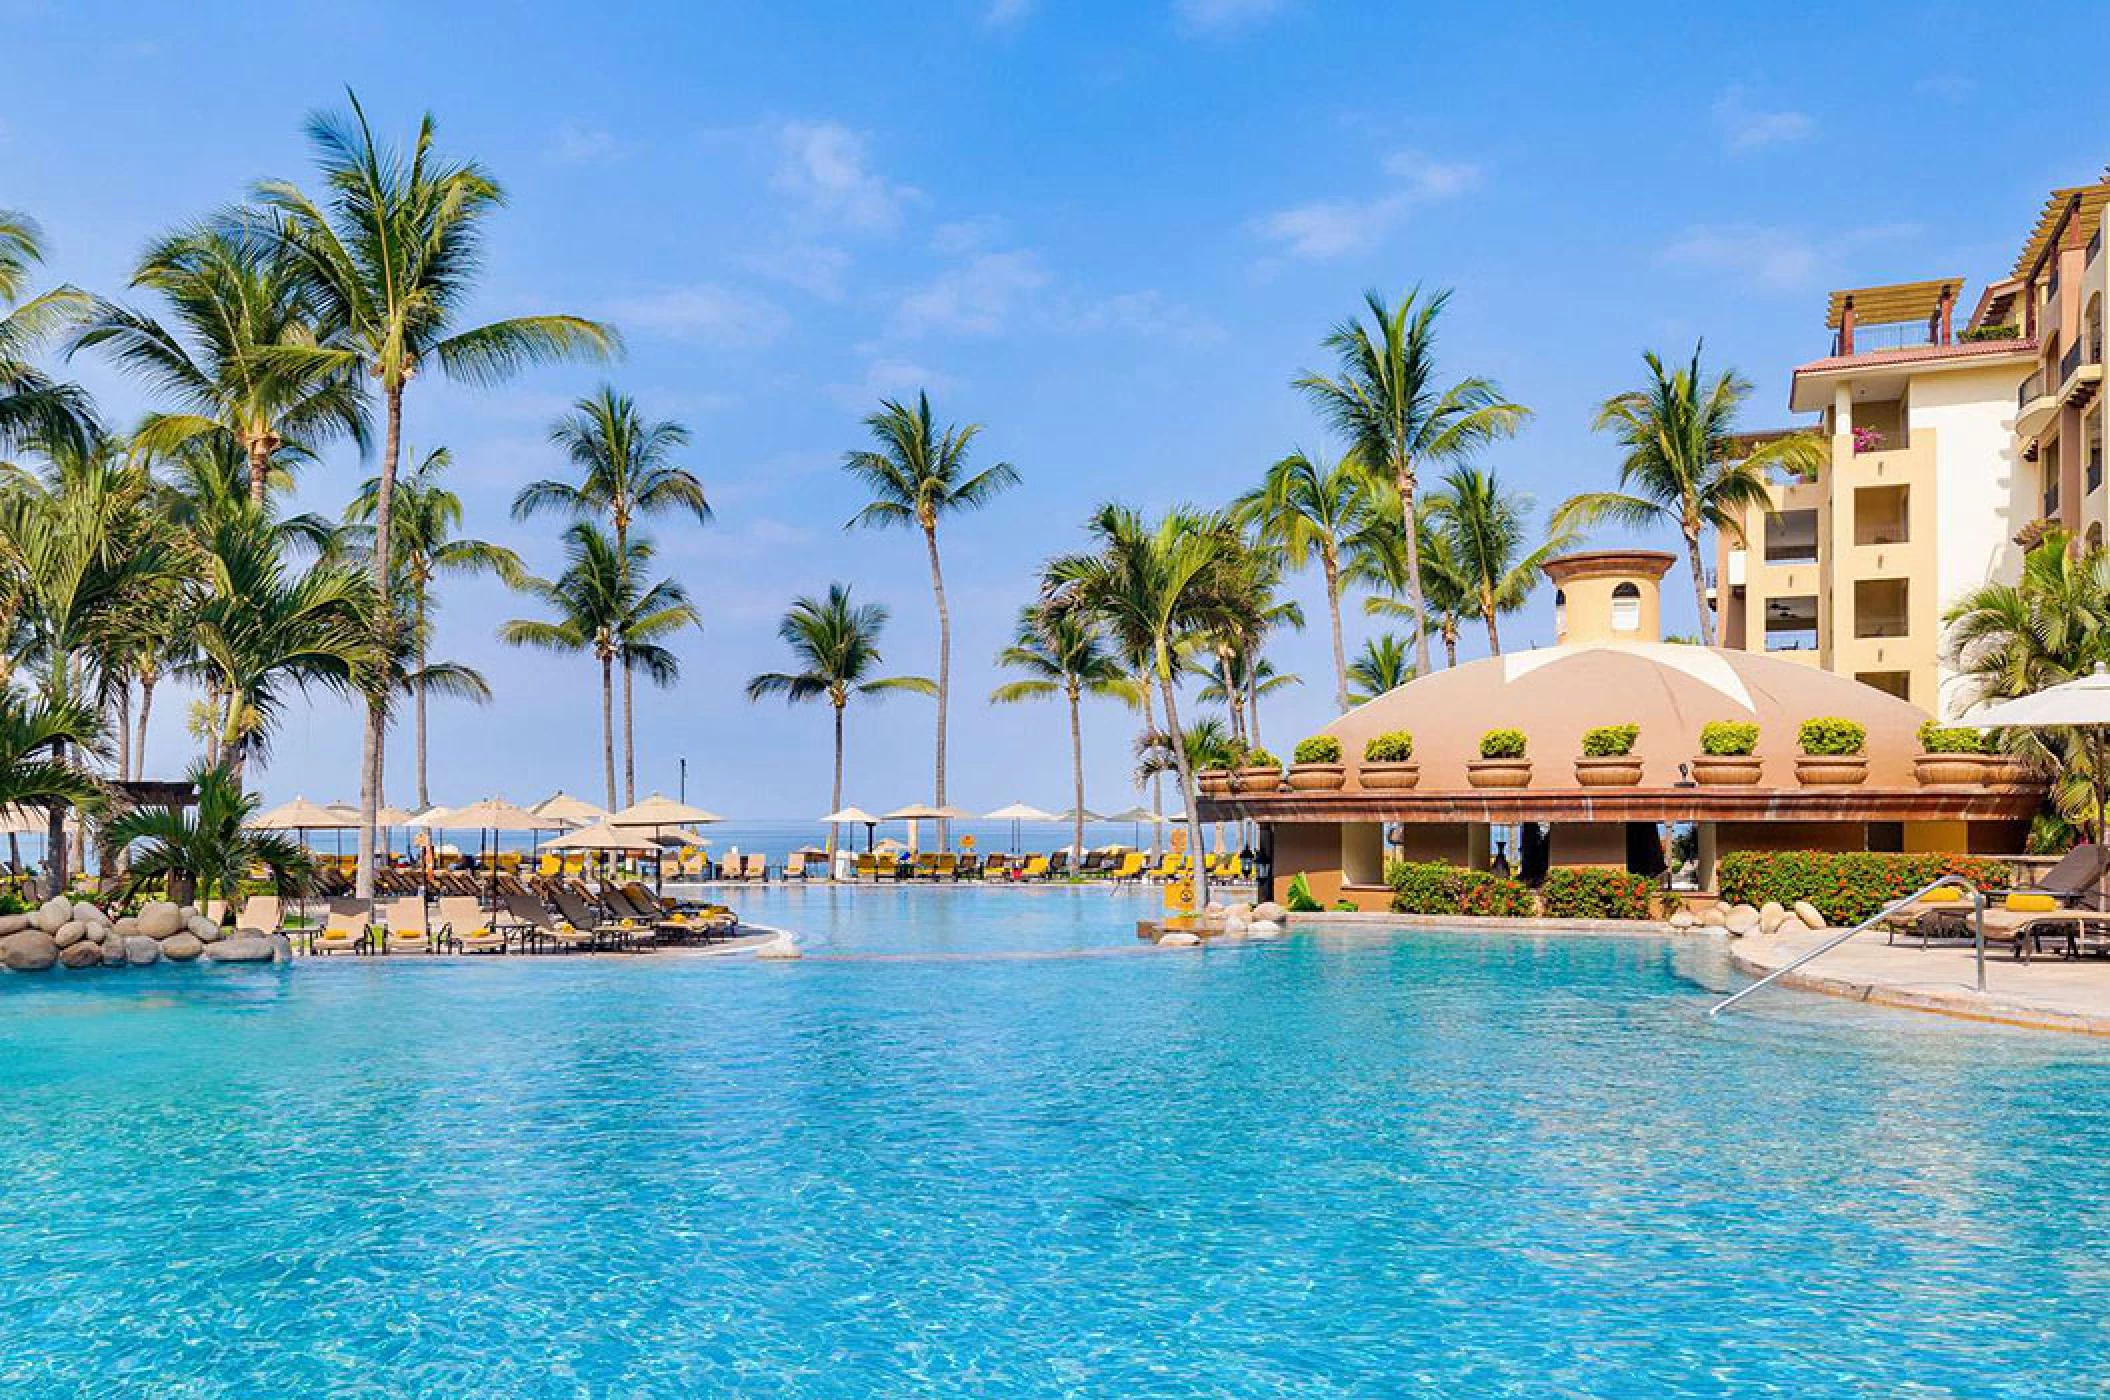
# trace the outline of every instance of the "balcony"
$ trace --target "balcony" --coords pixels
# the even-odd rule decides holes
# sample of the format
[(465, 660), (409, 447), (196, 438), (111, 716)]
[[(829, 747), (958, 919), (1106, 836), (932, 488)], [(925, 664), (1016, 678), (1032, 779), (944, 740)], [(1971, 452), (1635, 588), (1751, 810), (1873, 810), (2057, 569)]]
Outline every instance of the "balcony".
[(2051, 419), (2058, 407), (2058, 399), (2046, 381), (2047, 377), (2043, 369), (2032, 372), (2022, 383), (2017, 394), (2018, 412), (2014, 430), (2018, 436), (2033, 436)]
[(2046, 520), (2058, 520), (2060, 505), (2060, 493), (2057, 485), (2053, 484), (2044, 491), (2041, 500), (2041, 511), (2040, 518)]
[(2102, 377), (2100, 339), (2092, 346), (2085, 340), (2079, 340), (2061, 356), (2059, 367), (2059, 403), (2071, 402), (2083, 406), (2093, 398)]
[[(1853, 354), (1858, 355), (1933, 345), (1937, 343), (1928, 320), (1856, 326), (1853, 333)], [(1831, 343), (1831, 353), (1836, 356), (1844, 353), (1840, 334), (1835, 331)]]
[(2103, 477), (2103, 462), (2101, 446), (2091, 446), (2085, 470), (2085, 494), (2092, 495), (2101, 488)]

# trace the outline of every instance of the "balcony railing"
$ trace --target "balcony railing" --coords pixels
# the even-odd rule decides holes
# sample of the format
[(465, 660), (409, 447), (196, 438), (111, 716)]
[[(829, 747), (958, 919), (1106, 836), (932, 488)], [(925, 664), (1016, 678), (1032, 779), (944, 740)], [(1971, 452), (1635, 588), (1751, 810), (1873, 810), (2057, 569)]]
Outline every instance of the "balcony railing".
[(2103, 232), (2100, 224), (2087, 242), (2084, 261), (2091, 265), (2101, 253), (2103, 244)]
[(2053, 485), (2043, 492), (2041, 518), (2048, 520), (2058, 519), (2060, 504), (2060, 494), (2057, 486)]
[[(1853, 351), (1855, 355), (1930, 345), (1934, 343), (1931, 326), (1926, 320), (1855, 326)], [(1832, 355), (1843, 354), (1841, 336), (1835, 332), (1832, 341)]]
[(2092, 494), (2101, 488), (2103, 477), (2103, 462), (2100, 448), (2092, 448), (2088, 459), (2085, 471), (2086, 486), (2085, 490), (2086, 494)]
[(2018, 408), (2026, 408), (2031, 401), (2046, 394), (2044, 371), (2040, 369), (2031, 373), (2020, 385), (2017, 398)]
[(2077, 342), (2061, 356), (2059, 374), (2061, 384), (2072, 378), (2082, 365), (2099, 363), (2100, 357), (2099, 349), (2093, 350), (2084, 342)]

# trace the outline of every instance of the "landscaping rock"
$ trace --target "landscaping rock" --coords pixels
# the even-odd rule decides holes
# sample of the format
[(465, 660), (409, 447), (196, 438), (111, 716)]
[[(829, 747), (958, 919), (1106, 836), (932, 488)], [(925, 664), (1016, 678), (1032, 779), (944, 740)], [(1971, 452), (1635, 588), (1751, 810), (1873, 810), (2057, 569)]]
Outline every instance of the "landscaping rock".
[(222, 935), (221, 927), (216, 923), (201, 916), (191, 916), (185, 920), (185, 928), (204, 942), (210, 943), (219, 939)]
[(78, 902), (72, 905), (70, 918), (88, 924), (106, 924), (110, 922), (108, 916), (94, 904), (85, 902)]
[(105, 944), (113, 938), (113, 931), (108, 923), (90, 922), (86, 924), (85, 936), (88, 941), (101, 945)]
[(188, 903), (180, 906), (179, 913), (186, 922), (192, 918), (201, 916), (203, 911), (194, 903)]
[(1672, 928), (1683, 931), (1695, 927), (1698, 921), (1692, 913), (1684, 908), (1680, 908), (1671, 915), (1668, 921)]
[(101, 959), (101, 965), (105, 967), (123, 967), (127, 965), (128, 960), (121, 941), (113, 939), (105, 943), (92, 945), (98, 947)]
[(1698, 918), (1701, 926), (1719, 928), (1726, 926), (1726, 911), (1717, 903), (1705, 909)]
[(1250, 941), (1277, 941), (1283, 936), (1279, 927), (1269, 922), (1264, 921), (1250, 927), (1246, 936)]
[(159, 940), (162, 955), (171, 961), (186, 962), (197, 959), (203, 951), (204, 945), (189, 932), (180, 932)]
[(103, 961), (102, 949), (97, 945), (81, 940), (63, 949), (58, 956), (61, 964), (70, 969), (78, 969), (101, 966)]
[(0, 939), (0, 964), (14, 971), (41, 971), (50, 968), (58, 961), (60, 950), (50, 935), (38, 929), (26, 929)]
[(1284, 906), (1274, 901), (1257, 904), (1251, 913), (1255, 922), (1264, 921), (1279, 923), (1285, 919), (1288, 912)]
[(85, 923), (74, 920), (69, 920), (58, 927), (52, 934), (53, 940), (60, 949), (64, 950), (85, 939), (87, 928)]
[(1760, 924), (1760, 914), (1756, 908), (1747, 904), (1738, 904), (1728, 911), (1725, 917), (1724, 925), (1731, 933), (1741, 935), (1747, 934), (1759, 928)]
[(1812, 904), (1807, 901), (1799, 900), (1793, 904), (1793, 913), (1802, 923), (1812, 929), (1821, 929), (1827, 926), (1827, 921), (1822, 913)]
[(164, 939), (184, 931), (184, 919), (178, 907), (166, 901), (154, 901), (143, 906), (137, 917), (138, 932), (146, 936)]
[[(1256, 936), (1281, 935), (1283, 929), (1278, 917), (1258, 917), (1249, 925), (1248, 933)], [(1265, 910), (1268, 906), (1263, 905), (1257, 913)]]
[(31, 926), (47, 934), (55, 934), (59, 928), (72, 919), (72, 903), (62, 897), (53, 897), (31, 916)]
[(139, 922), (135, 916), (125, 916), (116, 920), (113, 925), (115, 932), (122, 936), (132, 936), (140, 933)]
[(286, 963), (291, 961), (294, 956), (289, 938), (285, 934), (273, 932), (263, 935), (273, 947), (273, 963)]
[(121, 945), (126, 961), (135, 966), (150, 966), (162, 958), (162, 944), (155, 939), (141, 935), (135, 934), (124, 937)]
[(1769, 935), (1777, 931), (1790, 916), (1784, 908), (1776, 903), (1770, 902), (1759, 910), (1759, 929)]
[(1200, 946), (1202, 940), (1196, 934), (1185, 931), (1175, 931), (1162, 935), (1157, 942), (1157, 947), (1168, 948), (1191, 948)]
[(26, 914), (0, 915), (0, 937), (5, 937), (22, 931), (30, 927), (30, 916)]
[(224, 939), (202, 945), (205, 958), (217, 962), (268, 962), (273, 960), (275, 950), (267, 938), (238, 937)]

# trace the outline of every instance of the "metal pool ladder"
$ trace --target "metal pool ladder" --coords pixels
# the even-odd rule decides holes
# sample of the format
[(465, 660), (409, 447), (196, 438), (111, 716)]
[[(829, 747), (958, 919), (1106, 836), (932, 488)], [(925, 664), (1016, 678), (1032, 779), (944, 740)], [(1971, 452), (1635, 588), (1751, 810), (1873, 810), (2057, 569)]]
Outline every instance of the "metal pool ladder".
[(1865, 920), (1804, 953), (1712, 1006), (1707, 1014), (1711, 1018), (1719, 1015), (1747, 997), (1873, 927), (1892, 914), (1919, 900), (1937, 888), (1956, 887), (1969, 897), (1974, 907), (1974, 932), (1977, 991), (1985, 993), (1985, 894), (1962, 876), (1949, 875), (1940, 878), (1893, 902)]

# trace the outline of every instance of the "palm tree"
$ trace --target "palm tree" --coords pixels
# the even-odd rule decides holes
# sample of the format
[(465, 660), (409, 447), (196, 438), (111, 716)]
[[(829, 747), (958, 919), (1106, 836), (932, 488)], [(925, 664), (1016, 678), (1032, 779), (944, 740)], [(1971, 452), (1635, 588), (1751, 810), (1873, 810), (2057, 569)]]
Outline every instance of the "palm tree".
[(999, 685), (991, 694), (991, 702), (1009, 704), (1061, 695), (1067, 704), (1073, 763), (1073, 850), (1083, 851), (1085, 794), (1081, 728), (1081, 699), (1087, 694), (1102, 696), (1116, 693), (1123, 680), (1123, 670), (1091, 618), (1051, 608), (1044, 603), (1021, 609), (1014, 641), (996, 656), (998, 667), (1026, 673), (1023, 678)]
[(1350, 452), (1325, 469), (1300, 450), (1271, 465), (1260, 486), (1240, 497), (1233, 507), (1234, 519), (1255, 530), (1260, 543), (1280, 549), (1289, 568), (1303, 570), (1316, 558), (1323, 576), (1331, 631), (1338, 709), (1348, 709), (1348, 679), (1340, 607), (1345, 553), (1349, 542), (1367, 522), (1372, 506), (1364, 469)]
[(1491, 440), (1516, 433), (1529, 411), (1505, 399), (1494, 381), (1472, 376), (1442, 389), (1436, 388), (1435, 325), (1451, 294), (1444, 290), (1424, 298), (1417, 286), (1393, 309), (1374, 290), (1365, 295), (1375, 334), (1358, 319), (1339, 323), (1323, 343), (1337, 358), (1333, 377), (1307, 372), (1295, 382), (1355, 452), (1364, 469), (1395, 493), (1406, 554), (1405, 585), (1419, 671), (1428, 671), (1427, 622), (1419, 563), (1417, 476), (1422, 462), (1453, 460)]
[(1473, 604), (1486, 624), (1491, 655), (1501, 655), (1498, 615), (1520, 610), (1537, 586), (1545, 562), (1570, 547), (1575, 538), (1572, 529), (1555, 527), (1537, 547), (1526, 551), (1531, 496), (1504, 490), (1493, 473), (1460, 463), (1446, 474), (1441, 489), (1429, 500), (1429, 519), (1448, 545), (1447, 554), (1462, 575)]
[(312, 856), (297, 840), (282, 833), (256, 830), (249, 826), (261, 799), (245, 791), (240, 777), (226, 767), (200, 763), (189, 773), (196, 799), (194, 806), (143, 806), (120, 813), (104, 826), (103, 837), (112, 849), (129, 849), (127, 886), (132, 893), (151, 883), (160, 882), (169, 898), (179, 903), (224, 900), (223, 924), (233, 925), (241, 885), (252, 868), (264, 867), (281, 895), (302, 893), (315, 871)]
[[(308, 278), (319, 318), (320, 344), (313, 348), (279, 347), (268, 358), (364, 376), (378, 386), (384, 407), (384, 443), (374, 506), (375, 539), (371, 575), (375, 595), (385, 600), (391, 579), (394, 489), (400, 466), (403, 394), (413, 377), (434, 363), (447, 377), (475, 384), (499, 383), (528, 366), (564, 360), (604, 358), (619, 348), (619, 336), (606, 325), (569, 315), (526, 316), (458, 330), (457, 322), (481, 264), (484, 220), (504, 202), (500, 185), (476, 163), (446, 161), (434, 151), (435, 123), (425, 114), (408, 156), (378, 143), (355, 95), (349, 95), (351, 115), (317, 114), (306, 125), (326, 191), (318, 202), (289, 181), (266, 181), (257, 190), (274, 236), (289, 250)], [(362, 769), (357, 895), (372, 897), (375, 818), (380, 797), (387, 695), (369, 691)], [(374, 611), (378, 627), (392, 629), (395, 609), (383, 605)]]
[[(712, 516), (701, 482), (692, 472), (669, 459), (690, 441), (688, 428), (674, 420), (645, 421), (634, 400), (605, 385), (594, 395), (575, 400), (572, 414), (552, 425), (550, 440), (565, 451), (582, 476), (577, 483), (543, 479), (520, 489), (511, 506), (515, 520), (524, 520), (541, 511), (554, 511), (579, 519), (606, 518), (612, 528), (619, 556), (627, 557), (630, 525), (640, 517), (677, 510), (706, 525)], [(626, 668), (623, 679), (625, 724), (623, 738), (625, 804), (635, 801), (635, 744), (629, 718), (631, 712), (630, 673)]]
[[(428, 656), (434, 621), (433, 583), (442, 576), (493, 575), (516, 587), (527, 574), (517, 553), (497, 544), (456, 535), (464, 520), (462, 501), (442, 480), (452, 455), (444, 446), (427, 454), (396, 486), (393, 516), (393, 555), (404, 617), (402, 629), (410, 641), (406, 678), (413, 701), (417, 805), (421, 811), (431, 806), (428, 785), (428, 701), (431, 691), (444, 690), (461, 698), (488, 698), (488, 688), (459, 666), (431, 662)], [(347, 510), (343, 543), (360, 553), (371, 549), (373, 520), (378, 507), (379, 478), (369, 478)]]
[(1771, 506), (1770, 474), (1775, 468), (1800, 475), (1813, 474), (1826, 459), (1826, 446), (1813, 434), (1792, 434), (1750, 449), (1735, 437), (1736, 418), (1752, 386), (1731, 368), (1709, 378), (1702, 369), (1699, 343), (1687, 365), (1672, 370), (1653, 352), (1644, 353), (1647, 384), (1605, 400), (1596, 417), (1595, 428), (1613, 433), (1625, 450), (1620, 467), (1620, 491), (1589, 492), (1571, 498), (1554, 514), (1554, 527), (1584, 526), (1604, 520), (1637, 527), (1668, 523), (1684, 540), (1702, 645), (1713, 646), (1715, 631), (1707, 598), (1701, 539), (1709, 528), (1741, 540), (1745, 513)]
[(1425, 501), (1420, 522), (1418, 561), (1423, 610), (1418, 615), (1406, 596), (1406, 548), (1398, 520), (1387, 513), (1373, 516), (1372, 523), (1353, 538), (1347, 576), (1350, 582), (1372, 590), (1363, 602), (1366, 615), (1423, 624), (1443, 641), (1446, 665), (1456, 667), (1462, 620), (1476, 605), (1470, 582), (1447, 536), (1434, 528)]
[[(1095, 512), (1087, 527), (1096, 549), (1053, 559), (1045, 571), (1049, 600), (1060, 610), (1074, 610), (1098, 620), (1126, 654), (1148, 657), (1149, 676), (1159, 690), (1168, 732), (1182, 733), (1175, 682), (1180, 649), (1196, 635), (1222, 629), (1240, 600), (1237, 557), (1242, 548), (1236, 531), (1225, 518), (1183, 507), (1171, 510), (1153, 525), (1128, 507), (1108, 503)], [(1192, 848), (1201, 848), (1193, 765), (1183, 749), (1176, 756)], [(1197, 907), (1207, 904), (1207, 872), (1197, 859)]]
[(1233, 734), (1243, 731), (1249, 746), (1259, 747), (1259, 696), (1302, 681), (1296, 676), (1279, 676), (1263, 655), (1269, 636), (1280, 629), (1302, 630), (1305, 620), (1300, 603), (1280, 596), (1283, 568), (1282, 553), (1245, 539), (1235, 528), (1224, 550), (1222, 579), (1233, 594), (1232, 605), (1207, 641), (1216, 653), (1216, 675), (1223, 688), (1220, 698), (1233, 715)]
[(1366, 640), (1362, 650), (1349, 666), (1350, 680), (1356, 688), (1351, 697), (1355, 705), (1363, 704), (1410, 682), (1416, 675), (1406, 645), (1393, 633), (1387, 632)]
[[(745, 691), (750, 702), (779, 694), (790, 704), (825, 698), (833, 710), (834, 750), (831, 811), (842, 809), (846, 707), (854, 696), (878, 697), (895, 690), (935, 695), (936, 685), (922, 677), (878, 677), (871, 674), (881, 663), (879, 640), (890, 615), (882, 604), (854, 604), (848, 584), (831, 583), (825, 599), (798, 596), (779, 624), (778, 635), (790, 649), (800, 669), (790, 672), (764, 672), (751, 677)], [(831, 870), (837, 845), (837, 828), (831, 823), (828, 849)]]
[(0, 455), (35, 445), (85, 451), (98, 430), (88, 396), (76, 386), (55, 381), (29, 361), (41, 343), (83, 313), (90, 301), (84, 294), (66, 285), (26, 299), (30, 270), (43, 259), (42, 239), (37, 223), (21, 212), (0, 208)]
[(250, 230), (197, 228), (177, 231), (152, 245), (135, 271), (132, 286), (157, 291), (169, 305), (177, 332), (143, 312), (100, 298), (68, 349), (105, 348), (125, 368), (175, 405), (175, 411), (151, 413), (134, 436), (137, 447), (166, 454), (201, 439), (220, 439), (240, 452), (247, 466), (247, 493), (252, 505), (261, 506), (275, 474), (285, 480), (284, 464), (341, 435), (367, 448), (367, 408), (359, 379), (345, 365), (323, 357), (274, 357), (278, 348), (313, 349), (317, 344), (316, 307), (303, 267), (283, 246)]
[[(94, 708), (74, 702), (53, 702), (34, 699), (0, 685), (0, 818), (40, 806), (62, 820), (65, 809), (96, 810), (102, 801), (102, 786), (77, 764), (65, 758), (68, 751), (93, 753), (100, 746), (102, 731)], [(64, 887), (63, 867), (54, 865), (50, 890), (54, 894)], [(55, 857), (63, 849), (60, 842), (51, 847)]]
[[(951, 628), (936, 531), (942, 517), (981, 508), (1020, 480), (1012, 465), (1001, 462), (971, 475), (967, 466), (971, 446), (981, 431), (981, 424), (949, 425), (940, 432), (935, 425), (927, 393), (920, 393), (913, 409), (895, 400), (882, 400), (881, 410), (864, 419), (877, 450), (856, 450), (845, 455), (843, 468), (864, 485), (872, 498), (847, 525), (875, 528), (912, 527), (920, 530), (925, 540), (939, 627), (934, 804), (946, 806), (946, 753), (950, 671)], [(947, 840), (947, 824), (939, 823), (939, 843)]]
[(1221, 650), (1216, 655), (1216, 668), (1197, 692), (1196, 698), (1203, 703), (1222, 705), (1226, 711), (1231, 739), (1241, 749), (1261, 748), (1258, 698), (1303, 683), (1299, 675), (1279, 673), (1273, 663), (1264, 657), (1252, 661), (1236, 650)]

